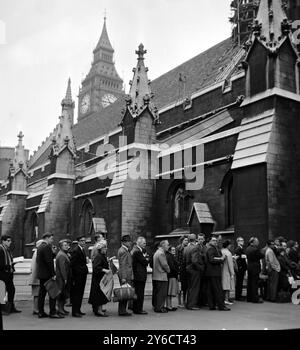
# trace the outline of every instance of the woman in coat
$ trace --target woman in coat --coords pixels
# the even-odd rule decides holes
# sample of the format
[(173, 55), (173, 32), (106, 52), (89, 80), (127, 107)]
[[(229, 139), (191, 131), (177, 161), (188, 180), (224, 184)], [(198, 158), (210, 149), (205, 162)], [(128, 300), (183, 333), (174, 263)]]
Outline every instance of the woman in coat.
[(37, 277), (37, 265), (36, 261), (37, 253), (37, 248), (45, 241), (41, 240), (40, 240), (36, 242), (36, 247), (33, 249), (33, 253), (31, 265), (31, 275), (29, 283), (29, 285), (31, 285), (33, 301), (33, 315), (38, 315), (38, 305), (39, 285), (39, 280)]
[(223, 264), (222, 269), (222, 285), (224, 293), (225, 299), (225, 305), (232, 305), (232, 303), (230, 300), (230, 292), (235, 290), (235, 283), (234, 276), (235, 278), (234, 265), (233, 258), (232, 254), (230, 250), (232, 247), (231, 242), (230, 240), (226, 240), (223, 244), (222, 255), (226, 257)]
[(170, 272), (168, 274), (168, 295), (166, 301), (166, 310), (171, 311), (176, 311), (177, 309), (178, 308), (172, 306), (172, 298), (176, 297), (178, 296), (179, 288), (178, 278), (179, 272), (179, 266), (178, 262), (176, 258), (176, 248), (174, 247), (170, 247), (168, 251), (166, 253), (167, 262), (170, 268)]
[(92, 305), (95, 316), (100, 317), (106, 317), (108, 316), (103, 309), (103, 305), (107, 304), (108, 300), (102, 291), (100, 287), (100, 282), (104, 275), (110, 273), (109, 265), (106, 254), (107, 252), (107, 242), (103, 240), (98, 244), (98, 249), (99, 253), (95, 255), (93, 262), (93, 268), (91, 286), (89, 298), (88, 303)]

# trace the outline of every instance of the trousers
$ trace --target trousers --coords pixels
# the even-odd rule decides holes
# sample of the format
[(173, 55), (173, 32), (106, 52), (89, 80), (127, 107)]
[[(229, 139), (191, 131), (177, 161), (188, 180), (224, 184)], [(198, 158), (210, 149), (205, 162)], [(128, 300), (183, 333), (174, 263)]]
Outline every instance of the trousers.
[[(38, 299), (38, 310), (40, 314), (43, 314), (44, 312), (45, 296), (46, 298), (47, 291), (45, 287), (45, 283), (49, 280), (45, 279), (40, 279), (40, 285)], [(49, 297), (49, 302), (50, 314), (52, 315), (56, 314), (56, 300)]]

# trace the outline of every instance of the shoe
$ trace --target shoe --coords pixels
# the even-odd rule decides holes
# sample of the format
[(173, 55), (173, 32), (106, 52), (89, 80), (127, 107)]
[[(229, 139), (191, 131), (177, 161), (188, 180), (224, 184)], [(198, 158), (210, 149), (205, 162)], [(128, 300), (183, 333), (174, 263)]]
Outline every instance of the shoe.
[(233, 305), (233, 303), (228, 301), (223, 302), (226, 304), (224, 305)]
[(173, 308), (166, 308), (167, 310), (172, 312), (173, 311), (177, 311), (177, 308), (175, 307), (171, 307)]
[(58, 313), (56, 314), (51, 314), (50, 313), (49, 318), (54, 319), (60, 319), (65, 317)]
[(234, 303), (234, 299), (230, 298), (228, 298), (228, 300), (230, 303)]
[(80, 311), (79, 310), (79, 314), (83, 316), (87, 314), (82, 312)]
[(61, 318), (65, 318), (66, 314), (63, 312), (58, 312), (57, 315)]
[(197, 311), (201, 309), (198, 307), (192, 307), (190, 308), (186, 308), (189, 310)]
[(231, 311), (231, 309), (227, 307), (222, 307), (224, 308), (219, 308), (219, 311)]
[(134, 314), (142, 315), (146, 315), (149, 313), (145, 311), (137, 311), (139, 312), (133, 311)]
[(162, 310), (154, 310), (155, 313), (168, 313), (168, 310), (164, 309), (160, 309)]
[(46, 313), (38, 313), (38, 318), (47, 318), (50, 316)]
[(14, 307), (12, 307), (10, 311), (10, 313), (21, 313), (22, 311), (17, 309)]
[(72, 317), (78, 318), (82, 318), (82, 316), (78, 313), (72, 313)]
[(132, 316), (132, 314), (127, 312), (126, 313), (120, 314), (118, 315), (121, 316), (126, 316), (124, 317), (128, 316)]
[(94, 315), (97, 317), (108, 317), (108, 315), (104, 313), (99, 312), (95, 312)]
[(178, 305), (178, 308), (185, 308), (185, 305)]
[(70, 313), (71, 312), (64, 310), (66, 309), (63, 309), (63, 313), (66, 315), (69, 315)]
[(32, 311), (34, 312), (31, 314), (35, 315), (39, 315), (40, 314), (36, 311)]

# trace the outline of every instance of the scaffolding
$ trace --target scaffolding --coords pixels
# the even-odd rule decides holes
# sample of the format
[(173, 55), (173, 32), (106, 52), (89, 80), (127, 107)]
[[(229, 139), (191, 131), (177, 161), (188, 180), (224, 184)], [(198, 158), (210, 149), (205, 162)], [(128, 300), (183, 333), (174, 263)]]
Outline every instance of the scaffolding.
[(233, 40), (238, 43), (238, 46), (242, 44), (246, 38), (248, 38), (251, 31), (252, 23), (256, 17), (260, 1), (261, 0), (233, 0), (231, 3), (231, 14), (230, 21), (232, 24), (232, 32)]

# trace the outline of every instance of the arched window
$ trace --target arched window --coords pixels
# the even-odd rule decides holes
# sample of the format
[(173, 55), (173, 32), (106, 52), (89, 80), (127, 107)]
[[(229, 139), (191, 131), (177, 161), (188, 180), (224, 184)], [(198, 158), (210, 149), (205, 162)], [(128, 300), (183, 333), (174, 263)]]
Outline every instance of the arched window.
[(234, 225), (234, 209), (233, 188), (233, 176), (231, 171), (229, 171), (224, 177), (220, 188), (220, 192), (224, 195), (225, 205), (225, 224), (227, 228), (235, 226)]
[(172, 223), (173, 229), (180, 228), (185, 228), (188, 226), (187, 223), (191, 207), (191, 196), (185, 189), (185, 184), (181, 183), (183, 184), (178, 185), (173, 189), (171, 197), (172, 202), (171, 200), (172, 206), (171, 204), (172, 214)]
[(80, 234), (85, 236), (87, 237), (91, 237), (93, 233), (93, 224), (94, 210), (93, 206), (90, 200), (86, 200), (83, 205), (82, 207), (81, 220), (81, 230)]

